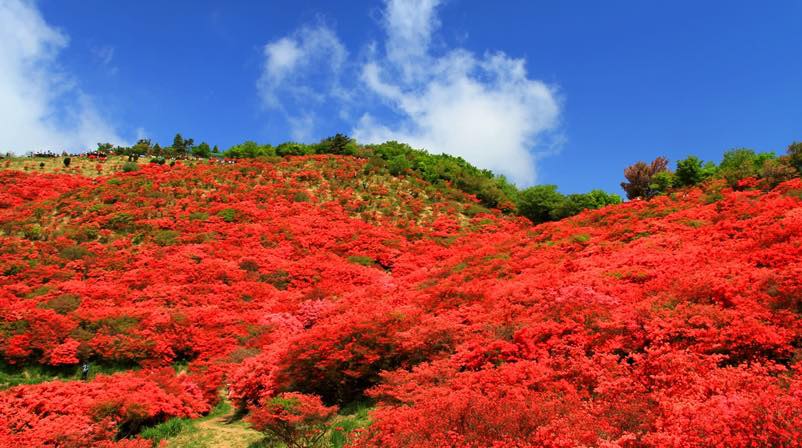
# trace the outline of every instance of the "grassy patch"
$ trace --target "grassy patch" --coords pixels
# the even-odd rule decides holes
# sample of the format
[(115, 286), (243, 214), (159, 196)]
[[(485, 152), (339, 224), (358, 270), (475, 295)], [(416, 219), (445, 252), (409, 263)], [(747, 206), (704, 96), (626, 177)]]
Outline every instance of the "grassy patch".
[[(81, 377), (80, 365), (63, 366), (21, 365), (10, 365), (0, 361), (0, 390), (20, 385), (24, 385), (37, 384), (45, 382), (58, 380), (69, 381), (79, 381)], [(106, 374), (106, 375), (128, 370), (136, 370), (136, 367), (124, 365), (89, 363), (89, 377), (90, 379), (99, 374)]]
[(208, 213), (202, 212), (194, 212), (189, 215), (190, 222), (191, 221), (206, 221), (209, 217)]
[(356, 256), (349, 256), (347, 261), (357, 264), (369, 267), (375, 266), (375, 261), (372, 257), (366, 256), (354, 255)]
[(224, 222), (230, 223), (235, 221), (237, 217), (237, 210), (231, 208), (227, 208), (219, 211), (216, 215), (222, 218)]
[(154, 233), (153, 239), (156, 244), (160, 246), (169, 246), (175, 244), (177, 239), (181, 234), (177, 231), (173, 230), (160, 230)]
[(334, 418), (331, 424), (331, 432), (329, 436), (329, 442), (328, 446), (332, 448), (343, 448), (349, 441), (352, 432), (358, 429), (366, 427), (370, 425), (369, 412), (372, 408), (371, 404), (366, 402), (358, 402), (343, 408), (338, 416)]
[(590, 235), (588, 234), (582, 233), (584, 234), (576, 234), (571, 236), (570, 239), (572, 242), (577, 243), (583, 244), (588, 242), (590, 239)]
[(182, 433), (190, 431), (194, 429), (192, 419), (184, 418), (173, 418), (154, 426), (143, 429), (140, 434), (142, 438), (151, 440), (156, 444), (162, 440), (177, 436)]

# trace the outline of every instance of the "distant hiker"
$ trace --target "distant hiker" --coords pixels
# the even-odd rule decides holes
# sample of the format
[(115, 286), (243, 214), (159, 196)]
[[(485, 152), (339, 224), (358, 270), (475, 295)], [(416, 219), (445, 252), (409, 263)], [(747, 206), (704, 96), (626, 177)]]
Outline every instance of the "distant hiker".
[(89, 367), (88, 362), (84, 362), (81, 367), (81, 377), (83, 381), (87, 381), (88, 379)]

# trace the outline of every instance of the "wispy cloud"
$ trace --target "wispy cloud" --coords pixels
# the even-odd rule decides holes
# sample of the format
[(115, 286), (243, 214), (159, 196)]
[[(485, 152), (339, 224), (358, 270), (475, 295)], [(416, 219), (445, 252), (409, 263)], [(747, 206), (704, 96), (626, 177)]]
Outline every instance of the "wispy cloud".
[(48, 24), (33, 3), (20, 0), (0, 0), (0, 105), (0, 150), (18, 152), (48, 148), (76, 150), (90, 148), (100, 141), (123, 142), (117, 131), (99, 112), (92, 97), (82, 90), (77, 83), (58, 63), (58, 55), (68, 44), (69, 40), (66, 34)]
[(114, 75), (118, 73), (118, 67), (114, 63), (115, 47), (110, 45), (102, 45), (104, 46), (94, 47), (92, 50), (94, 57), (98, 64), (106, 69), (110, 75)]
[[(365, 44), (357, 60), (347, 60), (347, 50), (329, 27), (304, 27), (292, 35), (266, 44), (264, 71), (258, 85), (265, 105), (286, 112), (294, 134), (313, 135), (315, 126), (314, 116), (329, 117), (336, 111), (320, 109), (315, 105), (335, 103), (340, 116), (351, 116), (350, 111), (358, 111), (350, 132), (361, 142), (372, 143), (393, 140), (408, 142), (413, 146), (460, 156), (473, 163), (507, 175), (517, 183), (527, 185), (536, 182), (536, 159), (552, 149), (560, 114), (560, 104), (555, 87), (529, 77), (524, 59), (511, 57), (500, 51), (477, 55), (463, 48), (432, 50), (432, 42), (440, 26), (437, 0), (388, 0), (382, 13), (383, 41)], [(303, 133), (295, 132), (303, 126)]]
[(286, 115), (294, 139), (309, 139), (314, 128), (314, 110), (335, 97), (342, 97), (345, 91), (339, 84), (339, 75), (348, 56), (348, 52), (332, 29), (321, 22), (313, 25), (303, 27), (291, 35), (268, 43), (263, 48), (264, 62), (261, 76), (257, 83), (258, 90), (264, 105), (269, 108), (281, 111)]

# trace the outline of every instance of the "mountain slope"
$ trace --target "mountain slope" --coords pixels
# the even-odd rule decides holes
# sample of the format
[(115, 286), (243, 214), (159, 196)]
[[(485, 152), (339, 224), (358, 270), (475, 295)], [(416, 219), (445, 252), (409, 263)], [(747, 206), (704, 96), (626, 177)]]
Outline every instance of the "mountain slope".
[[(312, 156), (226, 165), (150, 166), (135, 172), (97, 178), (0, 172), (5, 193), (0, 210), (0, 350), (10, 371), (41, 363), (69, 376), (81, 361), (123, 372), (82, 383), (70, 381), (16, 387), (0, 393), (0, 440), (4, 443), (151, 446), (135, 436), (140, 428), (174, 416), (195, 416), (209, 411), (221, 386), (240, 407), (256, 409), (281, 392), (311, 393), (340, 406), (373, 399), (372, 426), (350, 436), (355, 446), (705, 446), (792, 445), (802, 438), (802, 390), (799, 369), (802, 298), (802, 182), (794, 179), (769, 192), (722, 189), (720, 185), (585, 212), (570, 219), (538, 226), (479, 207), (475, 199), (447, 186), (436, 188), (417, 178), (377, 175), (360, 159), (342, 156)], [(114, 394), (112, 387), (145, 387), (148, 393)], [(35, 198), (33, 188), (52, 192)], [(178, 375), (169, 366), (189, 366)]]

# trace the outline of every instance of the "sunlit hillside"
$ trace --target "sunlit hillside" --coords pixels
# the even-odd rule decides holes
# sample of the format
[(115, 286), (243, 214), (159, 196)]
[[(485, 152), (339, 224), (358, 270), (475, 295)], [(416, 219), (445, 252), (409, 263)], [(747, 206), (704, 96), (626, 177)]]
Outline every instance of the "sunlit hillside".
[(802, 302), (802, 182), (797, 178), (772, 187), (750, 178), (731, 188), (722, 178), (537, 225), (522, 217), (483, 206), (480, 200), (447, 183), (429, 183), (410, 170), (396, 175), (362, 157), (319, 155), (218, 163), (180, 161), (173, 166), (143, 163), (131, 170), (42, 167), (27, 160), (16, 170), (0, 171), (0, 384), (0, 445), (84, 447), (212, 446), (228, 437), (232, 446), (272, 446), (292, 440), (303, 446), (407, 447), (674, 446), (790, 446), (802, 441), (802, 377), (799, 372)]

